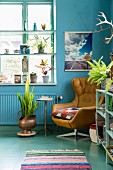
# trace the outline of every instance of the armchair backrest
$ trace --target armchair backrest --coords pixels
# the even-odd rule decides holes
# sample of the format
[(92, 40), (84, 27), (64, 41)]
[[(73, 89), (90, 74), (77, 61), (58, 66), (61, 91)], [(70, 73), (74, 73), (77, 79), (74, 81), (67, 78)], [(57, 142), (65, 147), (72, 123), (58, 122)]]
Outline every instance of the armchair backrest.
[(74, 89), (75, 93), (75, 99), (77, 103), (77, 106), (78, 108), (90, 106), (95, 106), (96, 104), (96, 91), (97, 87), (99, 90), (100, 86), (98, 86), (95, 84), (90, 84), (90, 82), (88, 82), (88, 78), (75, 78), (73, 79), (72, 80), (72, 85)]

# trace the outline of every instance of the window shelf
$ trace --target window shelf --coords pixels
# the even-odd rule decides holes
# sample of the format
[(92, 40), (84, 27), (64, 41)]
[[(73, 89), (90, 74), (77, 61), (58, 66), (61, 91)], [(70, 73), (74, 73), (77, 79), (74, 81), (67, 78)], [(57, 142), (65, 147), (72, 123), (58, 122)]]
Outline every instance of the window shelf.
[[(53, 83), (49, 82), (50, 83), (46, 83), (40, 82), (42, 83), (30, 83), (30, 86), (53, 86), (57, 85), (57, 83)], [(5, 86), (3, 85), (8, 86), (6, 85), (11, 86), (18, 86), (16, 85), (21, 86), (25, 86), (25, 83), (0, 83), (0, 86)]]
[(25, 31), (17, 30), (13, 30), (9, 31), (11, 30), (8, 31), (0, 30), (0, 35), (3, 36), (7, 36), (5, 35), (9, 36), (12, 35), (10, 36), (15, 35), (21, 35), (25, 34), (32, 35), (36, 34), (41, 35), (50, 35), (56, 32), (55, 30), (43, 30), (31, 31), (33, 30), (29, 31)]
[(2, 56), (25, 56), (25, 55), (30, 56), (43, 55), (47, 55), (45, 56), (50, 55), (52, 55), (50, 56), (55, 55), (57, 54), (55, 53), (35, 53), (33, 54), (0, 54)]

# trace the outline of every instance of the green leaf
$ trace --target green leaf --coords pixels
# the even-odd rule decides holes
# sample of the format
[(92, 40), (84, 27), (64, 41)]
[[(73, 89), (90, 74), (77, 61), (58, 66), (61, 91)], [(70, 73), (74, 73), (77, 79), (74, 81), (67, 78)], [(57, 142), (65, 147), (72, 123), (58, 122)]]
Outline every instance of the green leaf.
[(34, 89), (33, 87), (31, 92), (30, 93), (29, 81), (30, 83), (29, 76), (28, 78), (25, 85), (25, 94), (24, 95), (20, 95), (20, 93), (17, 93), (17, 96), (20, 102), (21, 107), (22, 117), (25, 117), (27, 115), (32, 115), (37, 107), (38, 107), (38, 103), (35, 101), (34, 100)]
[[(89, 76), (88, 81), (90, 81), (92, 83), (97, 83), (97, 85), (101, 84), (105, 79), (106, 81), (107, 76), (107, 72), (109, 72), (111, 67), (112, 65), (113, 67), (113, 60), (107, 67), (106, 64), (102, 61), (103, 55), (98, 61), (94, 60), (91, 62), (92, 61), (87, 61), (89, 65), (90, 65), (92, 69), (90, 70), (88, 74)], [(111, 83), (110, 81), (109, 84)]]

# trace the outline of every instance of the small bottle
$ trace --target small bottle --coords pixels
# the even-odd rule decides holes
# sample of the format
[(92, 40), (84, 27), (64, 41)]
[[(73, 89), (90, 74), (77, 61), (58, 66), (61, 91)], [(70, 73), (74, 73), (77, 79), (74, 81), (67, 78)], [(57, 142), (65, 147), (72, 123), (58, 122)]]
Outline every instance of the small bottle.
[(26, 21), (24, 21), (24, 31), (26, 31)]
[(37, 31), (37, 26), (35, 22), (33, 26), (33, 31)]

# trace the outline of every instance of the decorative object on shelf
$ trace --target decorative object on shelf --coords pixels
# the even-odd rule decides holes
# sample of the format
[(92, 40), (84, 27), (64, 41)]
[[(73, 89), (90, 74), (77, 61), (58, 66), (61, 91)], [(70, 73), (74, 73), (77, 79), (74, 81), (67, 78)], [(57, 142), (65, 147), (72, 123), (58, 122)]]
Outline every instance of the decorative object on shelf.
[(21, 75), (14, 75), (14, 82), (17, 83), (21, 83)]
[(20, 50), (16, 49), (14, 50), (14, 54), (19, 54), (20, 52)]
[(90, 65), (92, 69), (90, 70), (88, 74), (89, 74), (88, 82), (89, 80), (92, 84), (93, 82), (97, 83), (97, 85), (104, 83), (105, 88), (108, 92), (108, 90), (110, 87), (110, 86), (113, 82), (113, 80), (109, 79), (106, 83), (105, 85), (105, 81), (106, 81), (108, 77), (108, 73), (110, 72), (110, 69), (113, 65), (113, 60), (107, 67), (106, 64), (102, 61), (103, 55), (98, 61), (94, 60), (92, 62), (88, 61), (87, 61), (89, 65)]
[(8, 81), (6, 80), (8, 79), (7, 76), (1, 73), (0, 74), (0, 82)]
[(46, 83), (49, 81), (49, 76), (47, 75), (48, 73), (48, 71), (54, 70), (54, 67), (49, 66), (48, 64), (48, 60), (43, 60), (42, 58), (40, 65), (39, 66), (35, 65), (36, 67), (42, 69), (42, 74), (44, 75), (43, 78), (43, 82)]
[(26, 21), (24, 21), (24, 31), (28, 30), (27, 29)]
[(34, 22), (33, 27), (33, 31), (37, 31), (37, 27), (36, 22)]
[(40, 53), (44, 53), (45, 48), (48, 49), (49, 47), (49, 41), (48, 43), (49, 37), (47, 38), (42, 37), (44, 36), (38, 36), (36, 33), (34, 36), (34, 39), (29, 39), (27, 43), (28, 43), (29, 46), (33, 49), (37, 49), (37, 52)]
[(113, 146), (111, 145), (112, 146), (107, 146), (106, 149), (106, 153), (110, 158), (113, 162)]
[(24, 56), (23, 60), (22, 58), (22, 72), (28, 72), (28, 60), (27, 56)]
[(36, 73), (32, 72), (30, 75), (31, 84), (32, 83), (37, 83), (37, 77)]
[(44, 53), (44, 49), (41, 47), (39, 47), (38, 52), (38, 53), (43, 54)]
[(42, 75), (43, 83), (48, 83), (49, 81), (49, 76), (47, 75), (43, 76)]
[(113, 97), (111, 96), (110, 95), (107, 99), (108, 109), (108, 111), (113, 111)]
[(5, 53), (3, 54), (9, 54), (9, 49), (5, 49)]
[(26, 83), (28, 75), (27, 74), (23, 74), (22, 79), (23, 79), (23, 83)]
[(110, 125), (110, 129), (113, 133), (113, 123), (111, 123)]
[(41, 24), (42, 29), (45, 30), (46, 26), (46, 24)]
[(21, 45), (20, 46), (20, 54), (30, 54), (30, 49), (28, 45), (23, 45), (25, 44)]
[(19, 93), (17, 93), (17, 96), (20, 102), (21, 108), (22, 109), (18, 112), (19, 118), (18, 123), (19, 127), (23, 130), (22, 132), (18, 132), (17, 135), (22, 136), (31, 136), (36, 134), (37, 133), (31, 130), (31, 129), (35, 127), (36, 123), (36, 115), (34, 115), (34, 112), (38, 106), (38, 104), (35, 100), (34, 102), (34, 90), (33, 88), (31, 93), (30, 90), (29, 83), (30, 81), (29, 76), (28, 78), (25, 85), (25, 91), (24, 95), (22, 95)]

